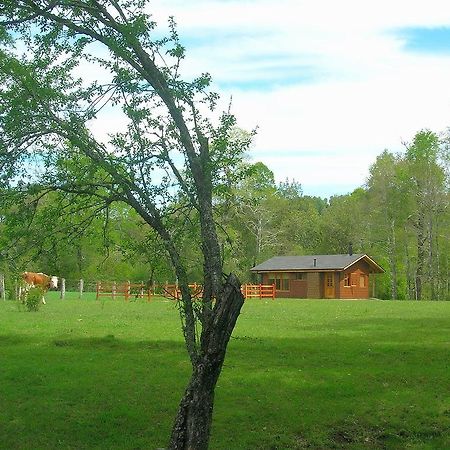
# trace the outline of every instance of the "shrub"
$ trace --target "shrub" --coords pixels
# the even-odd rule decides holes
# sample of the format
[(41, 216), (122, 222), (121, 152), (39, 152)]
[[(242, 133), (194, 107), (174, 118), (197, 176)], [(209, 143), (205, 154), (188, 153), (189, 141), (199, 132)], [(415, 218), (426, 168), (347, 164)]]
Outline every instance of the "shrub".
[(24, 294), (22, 299), (21, 300), (23, 304), (24, 304), (28, 311), (38, 311), (40, 307), (43, 294), (43, 292), (41, 288), (30, 288), (27, 294)]

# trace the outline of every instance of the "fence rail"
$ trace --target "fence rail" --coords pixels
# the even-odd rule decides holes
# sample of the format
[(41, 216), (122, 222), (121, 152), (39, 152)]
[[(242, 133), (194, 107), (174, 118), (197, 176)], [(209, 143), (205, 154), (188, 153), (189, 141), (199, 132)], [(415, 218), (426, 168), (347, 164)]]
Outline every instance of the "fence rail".
[[(155, 292), (157, 292), (161, 295), (167, 298), (171, 298), (177, 300), (181, 299), (181, 290), (177, 284), (166, 284), (162, 285), (155, 285)], [(201, 284), (193, 283), (188, 285), (191, 294), (191, 298), (198, 300), (203, 298), (203, 287)]]
[(245, 298), (245, 299), (256, 298), (261, 298), (259, 299), (268, 298), (275, 299), (275, 285), (250, 284), (242, 285), (241, 290)]
[(131, 297), (138, 298), (146, 298), (149, 303), (152, 297), (152, 293), (150, 289), (143, 283), (137, 283), (125, 282), (121, 283), (111, 282), (104, 282), (98, 281), (96, 287), (96, 297), (97, 301), (100, 297), (111, 297), (113, 300), (117, 297), (124, 297), (125, 301), (129, 301)]
[[(78, 292), (80, 300), (85, 292), (96, 292), (96, 299), (103, 297), (109, 297), (113, 299), (117, 297), (124, 297), (126, 302), (131, 298), (146, 298), (148, 302), (155, 296), (161, 296), (179, 301), (181, 298), (181, 291), (178, 284), (156, 284), (150, 285), (149, 283), (137, 282), (96, 281), (79, 279), (65, 279), (61, 277), (59, 283), (60, 298), (64, 300), (66, 291)], [(245, 284), (241, 286), (241, 291), (245, 299), (260, 298), (260, 299), (267, 298), (275, 299), (275, 285), (251, 284)], [(6, 293), (9, 293), (8, 298), (14, 298), (14, 292), (17, 299), (18, 280), (13, 281), (13, 286), (8, 289), (5, 285), (5, 277), (0, 274), (0, 300), (6, 300)], [(189, 287), (193, 299), (203, 299), (203, 285), (192, 282)]]

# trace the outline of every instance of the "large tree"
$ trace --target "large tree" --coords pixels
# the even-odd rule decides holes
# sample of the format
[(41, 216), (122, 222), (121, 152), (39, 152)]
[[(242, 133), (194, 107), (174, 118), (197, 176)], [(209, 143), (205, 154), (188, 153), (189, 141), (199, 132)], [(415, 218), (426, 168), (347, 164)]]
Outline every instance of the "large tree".
[[(180, 404), (170, 439), (170, 448), (208, 448), (215, 387), (224, 359), (228, 342), (243, 303), (239, 282), (233, 274), (223, 277), (221, 246), (216, 228), (213, 201), (214, 192), (229, 183), (230, 167), (237, 165), (250, 140), (235, 141), (231, 138), (236, 119), (228, 112), (221, 114), (215, 122), (206, 118), (205, 111), (215, 111), (218, 96), (208, 90), (210, 79), (206, 73), (191, 81), (182, 79), (180, 66), (185, 52), (179, 41), (174, 23), (170, 20), (168, 36), (162, 38), (148, 12), (149, 2), (144, 0), (5, 0), (0, 9), (2, 47), (0, 51), (0, 181), (2, 189), (17, 187), (28, 195), (38, 195), (43, 190), (56, 190), (82, 199), (94, 214), (101, 204), (106, 208), (114, 202), (126, 203), (157, 233), (171, 260), (182, 294), (180, 309), (186, 346), (192, 365), (192, 375)], [(204, 292), (202, 305), (193, 304), (188, 286), (187, 261), (177, 245), (182, 211), (190, 219), (198, 220), (199, 242), (203, 258)], [(109, 126), (107, 138), (91, 130), (115, 109), (120, 109), (122, 127)], [(70, 201), (65, 211), (70, 213)], [(202, 329), (198, 335), (198, 321)]]
[[(439, 294), (438, 284), (440, 268), (439, 234), (444, 224), (443, 220), (448, 204), (448, 191), (446, 191), (446, 175), (440, 159), (442, 148), (442, 143), (438, 135), (428, 130), (422, 130), (415, 135), (411, 143), (406, 144), (405, 167), (405, 174), (408, 180), (407, 185), (411, 208), (408, 225), (412, 228), (415, 242), (414, 293), (417, 300), (424, 298), (436, 298)], [(425, 296), (425, 288), (429, 290)]]
[(400, 262), (399, 253), (400, 243), (399, 234), (403, 231), (401, 225), (405, 221), (404, 213), (405, 209), (400, 206), (405, 203), (398, 174), (399, 158), (386, 150), (376, 158), (376, 162), (370, 167), (370, 176), (367, 183), (370, 220), (370, 225), (368, 229), (370, 235), (369, 239), (375, 252), (387, 256), (390, 279), (390, 298), (399, 299), (399, 291), (398, 270)]

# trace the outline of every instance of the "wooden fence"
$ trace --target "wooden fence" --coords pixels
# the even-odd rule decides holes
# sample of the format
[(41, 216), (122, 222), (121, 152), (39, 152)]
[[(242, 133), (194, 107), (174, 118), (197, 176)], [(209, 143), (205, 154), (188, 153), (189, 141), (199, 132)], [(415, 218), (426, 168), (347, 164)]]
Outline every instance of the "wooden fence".
[[(93, 282), (84, 280), (68, 280), (60, 278), (60, 283), (58, 287), (60, 291), (60, 298), (65, 299), (66, 285), (69, 291), (78, 291), (80, 299), (85, 291), (91, 292), (95, 291), (97, 300), (101, 297), (109, 297), (113, 299), (117, 297), (123, 297), (127, 302), (132, 298), (146, 298), (148, 302), (155, 296), (161, 296), (176, 300), (181, 300), (181, 293), (178, 284), (162, 284), (149, 286), (148, 283), (140, 282), (136, 283), (126, 282), (102, 281)], [(240, 288), (245, 299), (258, 298), (262, 299), (267, 298), (275, 299), (275, 285), (251, 284), (245, 284)], [(201, 299), (203, 296), (203, 287), (201, 284), (193, 283), (188, 285), (193, 299)], [(0, 275), (0, 300), (6, 300), (6, 293), (4, 276)], [(16, 281), (16, 292), (18, 285)]]
[(127, 281), (123, 283), (109, 282), (104, 282), (98, 281), (96, 287), (96, 297), (97, 301), (100, 297), (110, 297), (114, 300), (117, 297), (124, 297), (125, 301), (129, 301), (131, 297), (137, 299), (140, 298), (146, 298), (149, 303), (151, 301), (152, 293), (150, 289), (143, 283), (131, 283)]
[[(155, 287), (155, 289), (159, 291), (163, 297), (174, 299), (178, 301), (181, 297), (181, 291), (177, 284), (166, 284)], [(191, 293), (191, 297), (194, 299), (201, 299), (203, 296), (203, 286), (199, 284), (195, 283), (188, 285)]]
[[(124, 282), (120, 283), (114, 282), (106, 282), (98, 281), (96, 285), (96, 299), (103, 297), (110, 297), (114, 299), (117, 297), (124, 297), (125, 301), (129, 301), (130, 298), (146, 298), (150, 302), (153, 295), (160, 295), (167, 298), (173, 299), (177, 301), (181, 299), (181, 292), (178, 284), (168, 284), (154, 285), (150, 288), (144, 283), (136, 283)], [(260, 299), (268, 298), (275, 299), (275, 285), (251, 284), (245, 284), (240, 288), (245, 299), (259, 298)], [(194, 283), (189, 285), (191, 295), (193, 299), (201, 299), (203, 295), (203, 285)], [(80, 298), (81, 296), (82, 288), (80, 290)], [(82, 280), (79, 284), (82, 286)]]
[[(259, 299), (268, 298), (275, 299), (275, 285), (250, 284), (246, 284), (241, 286), (241, 291), (245, 299), (256, 298), (261, 298)], [(177, 284), (167, 284), (163, 285), (157, 286), (154, 289), (163, 296), (167, 298), (171, 298), (177, 300), (181, 299), (181, 292)], [(201, 299), (203, 295), (203, 286), (195, 283), (193, 284), (189, 284), (192, 298), (197, 299)]]
[(242, 293), (245, 299), (257, 298), (261, 299), (266, 298), (271, 298), (273, 301), (275, 298), (275, 285), (250, 284), (246, 284), (241, 287)]
[[(275, 299), (275, 285), (250, 284), (246, 284), (241, 286), (241, 291), (245, 299), (256, 298), (261, 298), (259, 299), (268, 298)], [(181, 292), (178, 285), (174, 284), (159, 285), (159, 290), (162, 296), (178, 300), (181, 298)], [(192, 298), (197, 299), (201, 299), (203, 294), (203, 286), (195, 283), (193, 284), (189, 284)]]

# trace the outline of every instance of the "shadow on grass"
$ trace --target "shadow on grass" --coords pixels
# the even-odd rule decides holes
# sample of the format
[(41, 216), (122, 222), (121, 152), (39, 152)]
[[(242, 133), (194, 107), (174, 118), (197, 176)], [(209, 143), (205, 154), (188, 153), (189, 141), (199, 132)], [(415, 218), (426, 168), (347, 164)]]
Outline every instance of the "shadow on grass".
[(123, 351), (134, 350), (172, 351), (176, 350), (181, 352), (185, 348), (183, 343), (172, 341), (130, 341), (116, 338), (115, 336), (110, 334), (103, 337), (72, 338), (66, 339), (57, 339), (52, 341), (56, 347), (68, 347), (81, 350), (86, 349), (90, 350), (95, 349), (115, 349)]
[[(435, 344), (444, 342), (449, 323), (444, 319), (389, 319), (339, 320), (335, 328), (308, 327), (308, 334), (294, 338), (279, 338), (255, 336), (248, 332), (235, 333), (231, 341), (223, 373), (218, 383), (211, 449), (341, 448), (401, 448), (428, 445), (435, 448), (446, 448), (450, 420), (448, 400), (448, 348)], [(0, 440), (10, 448), (155, 448), (165, 444), (175, 412), (190, 373), (189, 362), (182, 342), (166, 340), (125, 340), (109, 334), (102, 337), (39, 338), (20, 335), (0, 335), (2, 370), (0, 374), (0, 392), (5, 413), (0, 420)]]
[(13, 345), (17, 345), (25, 343), (31, 343), (32, 339), (31, 338), (27, 336), (15, 335), (0, 335), (0, 346)]
[(405, 330), (410, 330), (412, 329), (427, 333), (430, 331), (434, 334), (439, 330), (443, 332), (450, 332), (450, 322), (449, 318), (443, 317), (428, 317), (426, 316), (418, 318), (402, 317), (371, 317), (366, 319), (361, 317), (349, 318), (344, 315), (334, 318), (331, 317), (323, 323), (317, 323), (310, 325), (302, 323), (298, 330), (317, 330), (324, 333), (339, 330), (351, 331), (353, 330), (366, 333), (371, 332), (378, 334), (384, 330), (388, 330), (395, 333), (401, 333)]

